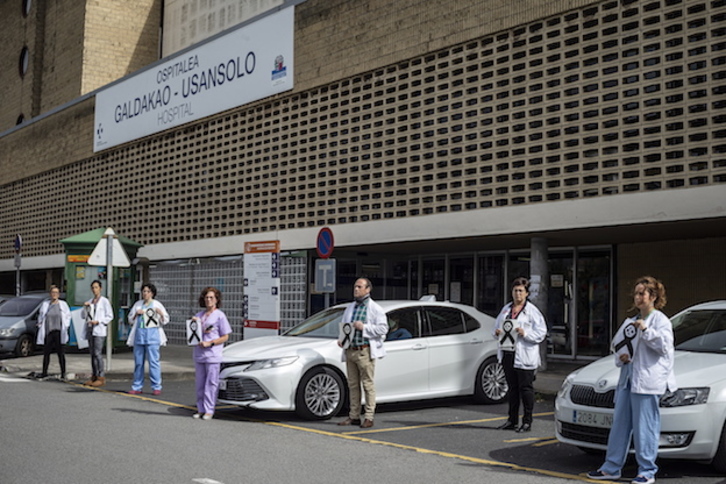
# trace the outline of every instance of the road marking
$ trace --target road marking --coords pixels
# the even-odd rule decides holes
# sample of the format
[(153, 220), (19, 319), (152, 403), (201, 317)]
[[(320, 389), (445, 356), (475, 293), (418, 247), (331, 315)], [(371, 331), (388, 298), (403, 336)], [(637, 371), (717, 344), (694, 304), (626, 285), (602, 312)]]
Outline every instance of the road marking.
[[(513, 443), (532, 442), (539, 442), (543, 440), (543, 439), (544, 438), (533, 437), (529, 437), (531, 438), (511, 439), (505, 440), (502, 442), (507, 443)], [(546, 437), (544, 439), (548, 440), (552, 438), (551, 437)]]
[(22, 382), (30, 382), (30, 380), (22, 377), (18, 377), (10, 376), (0, 375), (0, 382), (7, 382), (11, 383)]
[(208, 478), (195, 478), (191, 481), (201, 484), (225, 484), (220, 481)]
[(515, 464), (473, 457), (401, 444), (376, 440), (347, 433), (336, 433), (328, 431), (307, 428), (294, 425), (277, 422), (263, 422), (264, 424), (328, 436), (386, 446), (449, 458), (459, 459), (464, 461), (496, 467), (501, 467), (513, 470), (530, 472), (547, 476), (581, 481), (586, 482), (600, 482), (589, 479), (583, 475), (577, 475), (560, 472), (522, 466)]
[[(402, 427), (397, 427), (378, 429), (355, 431), (343, 432), (343, 434), (350, 435), (354, 435), (389, 432), (407, 430), (413, 430), (417, 429), (439, 427), (444, 426), (467, 425), (477, 423), (483, 423), (499, 421), (507, 419), (509, 417), (496, 417), (494, 418), (482, 419), (474, 420), (458, 421), (419, 425)], [(533, 416), (550, 416), (554, 415), (554, 412), (545, 412), (541, 413), (533, 414)]]
[(549, 438), (533, 445), (533, 447), (541, 447), (547, 445), (555, 444), (559, 442), (556, 438)]

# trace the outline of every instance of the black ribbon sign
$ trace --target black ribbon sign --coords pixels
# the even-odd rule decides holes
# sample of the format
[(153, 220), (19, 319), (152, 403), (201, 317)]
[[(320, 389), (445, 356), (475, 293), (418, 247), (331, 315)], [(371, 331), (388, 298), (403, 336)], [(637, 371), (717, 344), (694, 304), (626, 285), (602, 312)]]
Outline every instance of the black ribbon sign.
[(615, 345), (615, 351), (618, 352), (622, 347), (627, 345), (627, 349), (630, 357), (633, 357), (634, 351), (632, 341), (637, 335), (637, 329), (632, 322), (623, 329), (623, 333), (624, 339)]
[(513, 335), (514, 328), (514, 324), (512, 320), (506, 319), (502, 324), (503, 335), (499, 342), (501, 346), (509, 346), (511, 345), (506, 343), (507, 340), (511, 341), (512, 348), (516, 342)]
[(85, 311), (86, 321), (90, 323), (90, 322), (94, 320), (96, 310), (96, 306), (95, 304), (91, 304), (87, 306), (86, 305)]
[(192, 345), (201, 343), (201, 338), (197, 331), (198, 329), (198, 325), (196, 320), (191, 320), (189, 324), (189, 327), (191, 334), (188, 341), (189, 344)]
[(157, 314), (154, 308), (147, 308), (145, 311), (146, 320), (145, 325), (147, 328), (150, 327), (158, 327), (159, 323), (156, 318)]
[(351, 323), (345, 323), (342, 325), (343, 339), (341, 340), (341, 344), (343, 348), (348, 348), (350, 345), (351, 341), (351, 337), (352, 327)]

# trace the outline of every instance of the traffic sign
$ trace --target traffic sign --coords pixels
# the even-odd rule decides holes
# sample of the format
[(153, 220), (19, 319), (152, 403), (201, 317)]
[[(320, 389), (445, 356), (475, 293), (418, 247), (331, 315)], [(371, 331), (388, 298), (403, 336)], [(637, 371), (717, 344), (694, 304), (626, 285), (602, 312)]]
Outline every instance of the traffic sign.
[(327, 227), (323, 227), (319, 232), (317, 237), (316, 248), (317, 253), (319, 257), (325, 259), (329, 258), (332, 254), (334, 247), (334, 239), (333, 234), (331, 229)]
[(318, 293), (331, 293), (335, 292), (336, 282), (336, 259), (319, 259), (315, 261), (315, 291)]

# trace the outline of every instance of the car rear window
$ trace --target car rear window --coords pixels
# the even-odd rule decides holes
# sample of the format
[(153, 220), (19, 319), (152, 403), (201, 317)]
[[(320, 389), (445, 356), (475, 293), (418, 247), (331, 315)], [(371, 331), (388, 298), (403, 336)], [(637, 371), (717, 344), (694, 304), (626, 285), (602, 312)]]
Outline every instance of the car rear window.
[(456, 334), (460, 334), (464, 333), (464, 328), (462, 314), (458, 309), (445, 307), (427, 306), (426, 311), (429, 326), (426, 332), (425, 336), (436, 336)]

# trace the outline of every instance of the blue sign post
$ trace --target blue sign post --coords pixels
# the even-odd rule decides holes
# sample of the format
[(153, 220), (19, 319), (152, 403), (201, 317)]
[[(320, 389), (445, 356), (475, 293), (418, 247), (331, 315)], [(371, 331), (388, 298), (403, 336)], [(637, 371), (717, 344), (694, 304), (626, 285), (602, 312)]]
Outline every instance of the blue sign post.
[(316, 268), (315, 279), (316, 291), (325, 293), (325, 301), (324, 305), (327, 309), (330, 304), (330, 294), (335, 292), (336, 278), (336, 268), (335, 259), (330, 259), (334, 248), (334, 237), (331, 229), (327, 227), (323, 227), (318, 234), (316, 244), (316, 250), (319, 257), (325, 261), (317, 260), (315, 268)]

